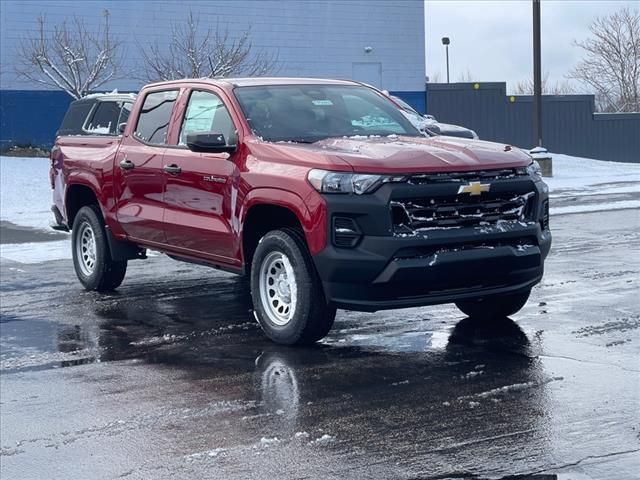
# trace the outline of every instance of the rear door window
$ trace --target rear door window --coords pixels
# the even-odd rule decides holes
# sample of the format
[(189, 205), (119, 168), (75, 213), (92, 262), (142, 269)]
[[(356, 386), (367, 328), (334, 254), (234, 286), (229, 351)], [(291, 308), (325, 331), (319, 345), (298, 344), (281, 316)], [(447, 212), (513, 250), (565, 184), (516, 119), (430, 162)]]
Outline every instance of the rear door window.
[(146, 143), (161, 145), (166, 144), (167, 138), (168, 128), (172, 113), (178, 94), (178, 90), (165, 91), (149, 93), (146, 97), (139, 115), (138, 122), (134, 132), (134, 136)]
[(91, 118), (87, 123), (84, 128), (87, 133), (92, 134), (114, 135), (117, 130), (117, 124), (121, 108), (121, 102), (111, 101), (99, 101)]

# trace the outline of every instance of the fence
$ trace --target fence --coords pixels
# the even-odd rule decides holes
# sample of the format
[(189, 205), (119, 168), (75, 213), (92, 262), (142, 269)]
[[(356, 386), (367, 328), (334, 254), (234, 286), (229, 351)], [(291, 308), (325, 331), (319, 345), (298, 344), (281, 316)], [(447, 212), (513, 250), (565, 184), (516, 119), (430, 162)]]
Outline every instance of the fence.
[[(640, 113), (623, 113), (609, 114), (595, 113), (594, 95), (545, 96), (542, 100), (544, 147), (553, 152), (619, 162), (640, 162)], [(482, 139), (507, 143), (525, 148), (534, 147), (533, 130), (533, 96), (506, 96), (506, 83), (491, 83), (427, 84), (427, 111), (442, 122), (462, 125), (475, 130)]]

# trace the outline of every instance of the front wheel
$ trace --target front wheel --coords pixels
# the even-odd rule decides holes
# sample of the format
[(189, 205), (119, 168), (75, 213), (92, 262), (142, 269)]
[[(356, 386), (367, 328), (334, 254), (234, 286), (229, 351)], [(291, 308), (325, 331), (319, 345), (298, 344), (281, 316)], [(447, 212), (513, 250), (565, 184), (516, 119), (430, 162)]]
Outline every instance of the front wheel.
[(73, 260), (76, 274), (81, 283), (87, 290), (108, 291), (117, 288), (122, 282), (126, 273), (127, 261), (114, 261), (111, 257), (101, 213), (97, 206), (92, 205), (83, 207), (79, 210), (73, 222), (72, 235), (72, 246)]
[(301, 232), (294, 229), (285, 228), (269, 232), (260, 241), (254, 255), (251, 270), (251, 291), (255, 315), (267, 337), (277, 343), (288, 345), (313, 343), (322, 338), (329, 332), (335, 319), (336, 309), (327, 305), (322, 287)]
[(505, 317), (516, 313), (525, 305), (530, 295), (530, 290), (522, 292), (511, 294), (489, 296), (456, 302), (456, 306), (464, 313), (470, 317), (482, 317), (486, 318), (497, 317)]

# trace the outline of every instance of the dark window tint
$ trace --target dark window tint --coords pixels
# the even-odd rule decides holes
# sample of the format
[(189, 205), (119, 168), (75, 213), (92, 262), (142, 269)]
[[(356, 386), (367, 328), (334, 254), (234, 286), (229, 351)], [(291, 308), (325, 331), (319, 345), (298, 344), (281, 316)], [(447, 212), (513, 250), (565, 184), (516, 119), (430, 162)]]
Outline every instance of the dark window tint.
[(94, 134), (113, 135), (117, 130), (117, 123), (120, 113), (120, 108), (121, 102), (109, 101), (98, 102), (91, 118), (84, 128), (87, 133)]
[(58, 131), (58, 135), (75, 135), (82, 134), (82, 128), (94, 103), (90, 101), (82, 101), (80, 102), (75, 102), (71, 104), (66, 114)]
[(146, 96), (143, 106), (140, 112), (137, 125), (134, 134), (138, 138), (146, 142), (154, 144), (166, 144), (168, 126), (178, 93), (177, 89), (171, 91), (167, 91), (151, 93)]

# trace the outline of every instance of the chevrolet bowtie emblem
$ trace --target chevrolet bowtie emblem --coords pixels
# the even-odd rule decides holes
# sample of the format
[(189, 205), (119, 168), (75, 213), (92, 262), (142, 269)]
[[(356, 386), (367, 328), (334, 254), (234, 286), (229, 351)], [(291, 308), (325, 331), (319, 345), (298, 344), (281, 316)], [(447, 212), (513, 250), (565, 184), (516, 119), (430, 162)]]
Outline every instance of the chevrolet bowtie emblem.
[(467, 193), (471, 195), (471, 196), (475, 196), (479, 195), (483, 192), (488, 192), (490, 189), (490, 184), (483, 184), (479, 182), (471, 182), (467, 185), (459, 186), (458, 194)]

